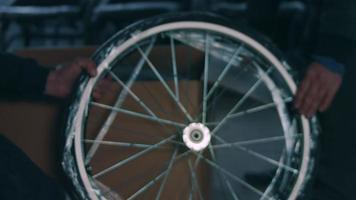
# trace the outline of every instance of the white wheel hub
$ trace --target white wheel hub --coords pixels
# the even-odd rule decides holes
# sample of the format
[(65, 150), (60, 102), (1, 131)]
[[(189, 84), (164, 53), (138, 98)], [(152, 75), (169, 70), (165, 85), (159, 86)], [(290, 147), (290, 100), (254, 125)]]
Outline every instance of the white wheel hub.
[(210, 130), (207, 127), (200, 123), (192, 123), (183, 130), (183, 140), (186, 146), (190, 149), (197, 152), (202, 150), (206, 148), (209, 145), (211, 138)]

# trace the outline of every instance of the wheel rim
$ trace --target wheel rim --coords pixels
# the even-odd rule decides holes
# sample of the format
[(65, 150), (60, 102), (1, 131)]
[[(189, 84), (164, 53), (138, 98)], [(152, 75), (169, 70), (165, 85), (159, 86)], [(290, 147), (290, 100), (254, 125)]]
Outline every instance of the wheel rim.
[[(236, 47), (243, 45), (244, 49), (244, 54), (237, 50), (234, 54), (238, 55), (240, 53), (245, 56), (252, 55), (258, 51), (259, 56), (267, 60), (274, 68), (273, 68), (283, 80), (285, 85), (283, 86), (288, 89), (289, 95), (294, 94), (296, 88), (293, 80), (281, 62), (266, 49), (254, 40), (247, 36), (239, 32), (219, 25), (199, 22), (176, 22), (155, 27), (134, 35), (133, 37), (116, 48), (113, 48), (102, 63), (98, 67), (98, 71), (102, 76), (88, 81), (87, 83), (83, 84), (83, 92), (81, 96), (74, 125), (75, 146), (75, 154), (76, 162), (78, 163), (79, 173), (83, 181), (84, 187), (92, 199), (103, 198), (98, 196), (102, 195), (97, 189), (99, 188), (97, 184), (91, 176), (98, 178), (117, 168), (106, 168), (107, 171), (101, 172), (88, 176), (88, 171), (85, 166), (83, 154), (84, 149), (83, 145), (83, 136), (85, 136), (83, 128), (83, 124), (90, 123), (86, 121), (89, 103), (91, 100), (91, 92), (97, 82), (105, 75), (110, 75), (114, 81), (122, 87), (122, 91), (126, 91), (127, 95), (132, 95), (129, 91), (131, 86), (127, 84), (130, 81), (126, 80), (126, 84), (122, 84), (122, 77), (118, 77), (118, 75), (112, 72), (116, 68), (109, 64), (126, 52), (130, 47), (134, 46), (137, 52), (139, 52), (146, 63), (150, 63), (148, 56), (145, 56), (145, 52), (150, 51), (152, 42), (156, 42), (157, 37), (151, 37), (159, 33), (164, 32), (169, 41), (172, 58), (173, 61), (177, 61), (173, 56), (175, 55), (173, 43), (178, 43), (193, 46), (198, 49), (199, 43), (188, 44), (196, 39), (194, 34), (201, 34), (201, 39), (205, 37), (205, 41), (211, 40), (216, 42), (219, 34), (225, 37), (230, 37), (234, 38)], [(215, 153), (219, 155), (222, 153), (217, 151), (213, 153), (212, 149), (222, 149), (228, 145), (222, 143), (229, 143), (214, 133), (218, 132), (215, 127), (224, 127), (226, 122), (231, 120), (229, 116), (229, 120), (225, 120), (226, 116), (218, 121), (218, 123), (213, 126), (215, 130), (209, 130), (212, 140), (216, 141), (211, 143), (203, 149), (209, 152), (208, 158), (201, 158), (202, 153), (196, 151), (192, 154), (196, 156), (197, 160), (202, 160), (211, 168), (216, 169), (220, 175), (219, 179), (222, 179), (224, 183), (225, 189), (229, 191), (230, 198), (237, 198), (239, 192), (232, 186), (231, 182), (235, 181), (234, 184), (239, 184), (250, 190), (259, 196), (255, 199), (279, 198), (284, 195), (287, 195), (288, 199), (295, 199), (304, 186), (306, 178), (309, 172), (310, 166), (309, 156), (311, 147), (309, 122), (304, 117), (294, 118), (297, 124), (298, 125), (291, 126), (293, 120), (287, 119), (291, 116), (284, 116), (289, 111), (286, 111), (286, 103), (280, 103), (291, 100), (280, 94), (273, 94), (274, 87), (277, 84), (269, 77), (272, 76), (271, 71), (262, 69), (263, 66), (256, 66), (254, 75), (258, 74), (260, 78), (256, 80), (266, 85), (265, 89), (271, 93), (272, 102), (266, 104), (260, 105), (238, 112), (235, 111), (239, 110), (230, 107), (228, 115), (234, 115), (234, 117), (240, 117), (250, 113), (256, 112), (260, 109), (274, 107), (271, 105), (277, 105), (277, 115), (281, 120), (281, 127), (284, 131), (282, 135), (285, 141), (285, 145), (286, 147), (292, 138), (289, 132), (295, 132), (301, 130), (303, 135), (300, 139), (295, 139), (289, 144), (288, 157), (302, 159), (297, 163), (298, 169), (297, 178), (293, 178), (285, 171), (292, 171), (295, 169), (282, 163), (282, 158), (278, 160), (267, 157), (260, 153), (249, 150), (240, 144), (244, 143), (241, 140), (239, 145), (234, 144), (233, 153), (236, 149), (250, 153), (247, 153), (279, 168), (274, 178), (271, 178), (271, 184), (262, 191), (252, 186), (244, 181), (239, 181), (235, 174), (232, 173), (213, 162)], [(221, 84), (223, 83), (218, 81), (226, 68), (229, 67), (229, 63), (234, 63), (231, 58), (233, 54), (230, 52), (224, 52), (231, 57), (228, 62), (227, 60), (224, 66), (225, 66), (215, 78), (215, 82), (205, 81), (209, 79), (209, 73), (207, 62), (209, 64), (211, 53), (206, 49), (210, 47), (205, 46), (200, 48), (206, 48), (203, 52), (204, 56), (204, 62), (202, 86), (202, 106), (198, 105), (198, 107), (202, 107), (203, 112), (199, 114), (195, 119), (199, 119), (198, 121), (193, 119), (190, 112), (193, 112), (185, 109), (185, 104), (181, 103), (181, 105), (175, 100), (176, 106), (190, 123), (194, 123), (199, 121), (202, 125), (209, 127), (209, 123), (214, 124), (209, 117), (210, 113), (214, 113), (214, 109), (221, 109), (203, 99), (211, 94), (212, 99), (215, 95), (211, 89), (215, 90), (222, 89), (218, 86), (214, 87), (214, 83)], [(157, 76), (157, 82), (162, 85), (163, 89), (172, 91), (166, 95), (174, 100), (179, 94), (177, 89), (180, 85), (176, 82), (180, 82), (184, 80), (177, 80), (177, 63), (172, 62), (172, 83), (165, 86), (165, 79), (161, 74), (161, 77)], [(178, 127), (179, 132), (183, 133), (183, 129), (189, 127), (189, 123), (178, 122), (170, 120), (157, 121), (158, 116), (148, 110), (150, 110), (140, 98), (138, 98), (138, 102), (143, 102), (139, 105), (146, 111), (145, 120), (155, 120), (159, 123), (163, 123), (166, 127), (166, 125)], [(281, 177), (287, 177), (287, 183), (291, 183), (291, 188), (283, 188), (287, 194), (284, 194), (278, 191), (276, 184), (280, 181)], [(171, 159), (185, 154), (175, 150), (171, 152), (170, 161)], [(90, 105), (106, 109), (112, 109), (111, 107), (107, 107), (106, 106), (95, 102)], [(200, 193), (195, 189), (194, 195), (190, 194), (189, 198), (199, 199)], [(124, 109), (119, 109), (114, 111), (115, 113), (120, 112), (128, 115), (133, 114)], [(258, 143), (267, 138), (260, 138), (244, 142)], [(151, 42), (145, 43), (145, 49), (135, 45), (147, 40)], [(187, 164), (189, 168), (192, 168), (194, 164), (191, 159), (187, 159)], [(155, 66), (152, 61), (150, 66), (144, 66), (154, 71)], [(274, 136), (269, 138), (271, 141), (276, 140), (280, 140), (281, 137)], [(196, 174), (192, 172), (193, 173), (187, 175), (193, 180), (196, 175)], [(132, 199), (142, 194), (140, 193), (135, 193), (131, 195)], [(187, 38), (179, 38), (184, 32), (187, 32)], [(167, 171), (172, 164), (171, 162), (166, 163)], [(141, 147), (146, 147), (146, 149), (152, 147), (152, 144), (145, 146), (141, 144)], [(159, 179), (166, 179), (164, 175), (158, 175)], [(236, 108), (243, 104), (238, 102), (238, 105), (234, 104)], [(176, 142), (177, 143), (180, 141), (175, 138), (177, 137), (172, 137)], [(93, 144), (93, 141), (88, 140), (85, 142)], [(141, 187), (136, 191), (139, 192), (145, 187)], [(210, 35), (202, 34), (201, 29), (202, 30)], [(255, 82), (252, 88), (259, 86)], [(198, 182), (192, 180), (192, 187), (198, 183), (193, 184), (193, 182)], [(144, 117), (134, 113), (136, 117)], [(288, 127), (292, 127), (292, 131), (288, 131)], [(157, 193), (163, 192), (160, 188)], [(302, 147), (296, 147), (296, 145), (302, 145)], [(283, 157), (281, 151), (279, 156)], [(130, 199), (127, 195), (123, 197)], [(117, 162), (123, 164), (121, 163), (126, 163), (121, 161)], [(229, 76), (227, 72), (225, 76)], [(138, 143), (136, 147), (140, 147)], [(298, 152), (290, 152), (294, 150)], [(190, 151), (182, 151), (186, 153)], [(155, 143), (157, 144), (161, 144), (160, 142)], [(132, 147), (133, 144), (128, 144)], [(206, 195), (210, 194), (203, 194), (202, 196)], [(148, 77), (140, 78), (144, 79)], [(164, 143), (167, 140), (163, 140)], [(101, 145), (105, 145), (103, 142)]]

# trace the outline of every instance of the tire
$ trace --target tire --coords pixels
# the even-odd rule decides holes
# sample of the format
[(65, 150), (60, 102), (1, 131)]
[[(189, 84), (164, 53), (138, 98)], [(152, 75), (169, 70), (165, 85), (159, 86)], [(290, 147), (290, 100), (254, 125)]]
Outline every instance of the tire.
[[(196, 13), (176, 13), (147, 19), (136, 23), (120, 31), (99, 48), (93, 57), (97, 64), (98, 76), (93, 78), (83, 75), (80, 80), (75, 97), (70, 107), (66, 128), (66, 144), (64, 150), (63, 166), (72, 182), (79, 199), (254, 199), (284, 199), (293, 200), (302, 196), (312, 173), (316, 154), (317, 123), (315, 118), (309, 120), (295, 112), (290, 105), (296, 90), (296, 83), (291, 68), (281, 54), (266, 38), (241, 25), (236, 25), (212, 14)], [(264, 186), (251, 184), (243, 175), (252, 171), (257, 173), (272, 169), (272, 175)], [(103, 89), (107, 91), (102, 99), (96, 100), (92, 98), (92, 92), (103, 79), (110, 80), (111, 86)], [(124, 127), (131, 129), (124, 131), (118, 127)]]

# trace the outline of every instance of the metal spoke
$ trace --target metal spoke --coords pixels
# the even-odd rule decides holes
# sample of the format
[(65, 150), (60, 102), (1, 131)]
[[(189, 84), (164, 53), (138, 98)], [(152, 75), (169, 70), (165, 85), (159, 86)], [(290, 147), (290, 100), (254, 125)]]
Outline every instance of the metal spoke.
[(178, 152), (178, 148), (176, 147), (174, 152), (172, 156), (168, 166), (167, 169), (167, 173), (166, 173), (164, 178), (162, 182), (156, 197), (156, 200), (159, 200), (161, 195), (163, 191), (167, 181), (170, 173), (172, 169), (174, 161)]
[(109, 71), (109, 73), (119, 85), (123, 87), (126, 91), (127, 92), (132, 96), (134, 100), (138, 102), (150, 115), (157, 118), (156, 114), (137, 96), (134, 92), (121, 81), (119, 77), (116, 76), (113, 72)]
[[(269, 109), (270, 108), (272, 108), (278, 105), (277, 104), (276, 102), (273, 102), (253, 108), (230, 115), (230, 118), (234, 118), (243, 116), (245, 115), (254, 113)], [(292, 101), (293, 99), (293, 97), (291, 97), (284, 99), (283, 103), (288, 103)]]
[(173, 76), (175, 88), (176, 96), (176, 98), (179, 102), (180, 97), (179, 93), (178, 78), (177, 67), (176, 56), (175, 45), (174, 40), (172, 36), (170, 36), (170, 44), (172, 60)]
[[(244, 186), (257, 194), (261, 196), (263, 196), (263, 192), (253, 186), (247, 182), (242, 179), (238, 177), (232, 173), (223, 168), (214, 162), (206, 158), (197, 153), (193, 152), (194, 154), (203, 160), (208, 164), (219, 171), (223, 173), (227, 176)], [(269, 197), (268, 197), (269, 199), (271, 198)]]
[(128, 200), (130, 200), (134, 199), (145, 191), (150, 187), (153, 185), (166, 174), (166, 171), (163, 172), (157, 176), (144, 186), (135, 193), (128, 198)]
[[(169, 171), (168, 168), (165, 170), (150, 181), (142, 187), (127, 199), (127, 200), (131, 200), (134, 199), (144, 192), (157, 182), (159, 180), (165, 176), (170, 170)], [(171, 159), (169, 164), (173, 163), (182, 158), (190, 153), (190, 151), (188, 151), (176, 157), (176, 158), (172, 160)]]
[[(235, 105), (228, 113), (219, 123), (214, 129), (211, 133), (213, 135), (225, 124), (230, 117), (247, 99), (257, 88), (262, 82), (263, 81), (261, 77), (259, 77), (257, 81), (254, 84), (243, 96)], [(271, 68), (266, 72), (269, 73), (271, 72), (273, 68)]]
[[(156, 104), (151, 106), (155, 106), (153, 107), (158, 110), (159, 109), (161, 113), (168, 113), (171, 111), (168, 111), (162, 103), (161, 100), (163, 100), (159, 98), (155, 95), (153, 93), (150, 87), (145, 84), (147, 83), (143, 82), (142, 85), (147, 93), (152, 99), (152, 101)], [(175, 108), (178, 112), (179, 108), (176, 107)], [(187, 121), (186, 119), (185, 121)]]
[[(285, 165), (280, 162), (268, 157), (261, 154), (245, 147), (241, 145), (235, 144), (236, 145), (232, 145), (231, 148), (241, 150), (251, 155), (267, 162), (275, 166), (280, 167), (295, 174), (297, 174), (299, 171), (296, 169), (289, 166)], [(220, 142), (224, 144), (227, 144), (227, 142), (223, 139), (220, 137), (216, 135), (213, 136)]]
[(188, 198), (188, 200), (193, 200), (194, 188), (192, 181), (191, 179), (191, 188)]
[(195, 160), (194, 164), (194, 168), (195, 170), (198, 166), (202, 156), (204, 152), (204, 151), (204, 150), (197, 153), (199, 156), (197, 156), (197, 158)]
[(205, 123), (206, 121), (206, 114), (207, 100), (206, 96), (207, 96), (208, 85), (208, 81), (209, 63), (209, 56), (210, 46), (209, 39), (209, 35), (207, 32), (205, 39), (205, 62), (204, 66), (203, 89), (203, 107), (202, 123)]
[[(250, 114), (263, 111), (272, 108), (273, 108), (278, 105), (277, 104), (276, 102), (273, 102), (266, 104), (252, 108), (232, 114), (229, 117), (229, 119), (234, 118), (241, 117)], [(292, 101), (293, 99), (293, 97), (289, 97), (283, 100), (285, 101), (283, 102), (287, 103)], [(216, 125), (220, 122), (209, 122), (205, 125), (212, 126)]]
[[(189, 104), (189, 107), (193, 110), (196, 106), (193, 102), (193, 101), (189, 92), (190, 92), (189, 87), (189, 82), (185, 81), (183, 82), (182, 80), (181, 84), (182, 86), (181, 88), (182, 92), (186, 94), (187, 95), (181, 96), (182, 100), (184, 96), (184, 100), (185, 99), (187, 103), (187, 108)], [(194, 119), (195, 122), (198, 121), (198, 120), (195, 116)]]
[[(95, 139), (99, 141), (103, 139), (107, 133), (110, 127), (116, 118), (117, 112), (111, 112), (104, 123)], [(129, 80), (127, 81), (126, 86), (129, 88), (133, 85), (142, 69), (144, 65), (144, 59), (140, 59), (140, 60), (136, 65), (132, 74)], [(94, 155), (99, 146), (99, 144), (93, 144), (90, 148), (85, 158), (85, 163), (88, 164)], [(127, 96), (127, 92), (123, 91), (118, 97), (115, 102), (114, 107), (120, 107), (126, 98)], [(148, 55), (151, 51), (153, 47), (157, 37), (153, 37), (149, 45), (146, 49), (145, 51), (145, 55)]]
[(228, 180), (226, 183), (229, 190), (234, 200), (239, 200), (238, 196), (237, 195), (233, 189), (231, 184)]
[[(221, 97), (227, 90), (226, 88), (222, 88), (222, 90), (216, 95), (215, 96), (215, 101), (220, 98), (221, 98)], [(215, 127), (218, 123), (216, 122), (209, 122), (205, 123), (205, 125), (210, 126), (214, 125)], [(203, 113), (202, 112), (197, 116), (195, 121), (197, 121), (201, 118)], [(231, 76), (236, 78), (240, 75), (241, 71), (238, 71), (235, 75)], [(207, 106), (207, 110), (209, 110), (213, 105), (213, 103), (211, 103), (211, 104)], [(200, 109), (202, 106), (202, 102), (199, 106)]]
[(225, 67), (224, 67), (222, 72), (217, 79), (217, 80), (209, 91), (207, 95), (206, 96), (207, 101), (214, 92), (227, 73), (233, 65), (234, 61), (234, 58), (240, 54), (243, 49), (243, 45), (241, 45), (235, 52), (232, 56), (230, 60)]
[[(202, 112), (200, 113), (195, 117), (195, 121), (199, 121), (199, 120), (202, 116)], [(209, 126), (218, 124), (219, 123), (213, 122), (206, 122), (205, 125)], [(220, 92), (219, 93), (216, 97), (217, 99), (221, 97), (224, 92), (224, 90)], [(209, 110), (213, 105), (211, 102), (210, 105), (207, 106), (207, 110)], [(200, 103), (199, 108), (202, 107), (202, 103)], [(211, 123), (216, 123), (214, 124)]]
[[(258, 163), (266, 164), (266, 162), (285, 170), (293, 173), (293, 181), (304, 181), (303, 176), (295, 176), (302, 168), (286, 162), (283, 153), (280, 162), (273, 155), (255, 150), (250, 145), (273, 145), (280, 141), (297, 145), (303, 136), (298, 130), (308, 128), (305, 120), (291, 131), (286, 131), (284, 124), (289, 125), (289, 113), (286, 107), (287, 103), (292, 101), (293, 97), (285, 98), (284, 94), (289, 93), (294, 83), (287, 72), (269, 75), (275, 67), (269, 67), (267, 63), (276, 64), (275, 68), (281, 69), (281, 61), (262, 48), (254, 41), (239, 35), (229, 34), (228, 30), (220, 30), (218, 26), (198, 25), (202, 30), (190, 30), (191, 24), (182, 24), (183, 31), (167, 26), (167, 30), (157, 29), (149, 31), (123, 46), (113, 47), (116, 54), (111, 54), (103, 58), (101, 66), (107, 65), (101, 77), (110, 75), (120, 86), (113, 103), (107, 104), (101, 102), (89, 101), (88, 105), (103, 111), (108, 114), (102, 120), (96, 119), (100, 132), (89, 139), (82, 133), (76, 133), (76, 150), (75, 155), (80, 159), (85, 156), (84, 167), (95, 156), (100, 145), (106, 145), (116, 147), (131, 148), (135, 151), (95, 171), (96, 174), (87, 173), (88, 177), (84, 176), (84, 184), (88, 179), (106, 178), (128, 166), (135, 164), (156, 151), (169, 150), (166, 160), (157, 168), (157, 172), (151, 175), (127, 195), (129, 200), (142, 198), (153, 189), (157, 191), (152, 198), (159, 200), (165, 197), (179, 159), (189, 154), (196, 155), (188, 159), (188, 166), (191, 179), (185, 180), (186, 187), (178, 186), (176, 191), (176, 197), (187, 198), (187, 193), (182, 191), (189, 192), (188, 200), (204, 200), (205, 188), (200, 182), (205, 174), (199, 169), (207, 167), (211, 168), (221, 181), (218, 182), (217, 190), (222, 189), (223, 198), (235, 200), (240, 200), (239, 188), (234, 185), (246, 188), (247, 192), (257, 196), (262, 199), (273, 200), (272, 194), (242, 178), (242, 175), (220, 162), (218, 149), (230, 148), (238, 151)], [(288, 118), (282, 116), (278, 112), (285, 134), (280, 136), (263, 136), (256, 139), (226, 141), (218, 135), (224, 132), (225, 127), (236, 118), (252, 114), (264, 114), (265, 110), (273, 112), (283, 110)], [(155, 142), (139, 140), (151, 135), (145, 131), (134, 140), (107, 139), (110, 133), (115, 134), (115, 123), (118, 116), (154, 124), (153, 131), (158, 131), (151, 136), (156, 138)], [(182, 149), (177, 145), (187, 145), (180, 139), (182, 130), (193, 122), (199, 122), (209, 127), (211, 136), (215, 138), (218, 142), (211, 140), (208, 148), (198, 152), (193, 151), (186, 147)], [(180, 46), (192, 47), (194, 51), (185, 53), (191, 56), (204, 54), (204, 67), (197, 76), (196, 72), (186, 77), (186, 71), (191, 72), (195, 65), (188, 65), (183, 72), (180, 68)], [(153, 42), (149, 44), (153, 34), (162, 37), (159, 42), (167, 43), (171, 58), (166, 69), (160, 67), (149, 53), (154, 46)], [(265, 81), (261, 74), (254, 71), (255, 66), (263, 68), (263, 72), (269, 80), (283, 82), (278, 100), (272, 94), (273, 103), (263, 102), (256, 104), (250, 104), (250, 100), (254, 99), (254, 94), (264, 89), (262, 97), (273, 92), (274, 88)], [(162, 90), (158, 91), (151, 88), (156, 99), (147, 100), (146, 96), (139, 94), (133, 86), (137, 81), (142, 73), (150, 80), (157, 81)], [(202, 86), (198, 92), (203, 97), (195, 101), (189, 101), (190, 93), (184, 90), (192, 86), (183, 85), (179, 82), (199, 78)], [(116, 67), (122, 60), (125, 64), (126, 60), (137, 59), (125, 78), (120, 76)], [(173, 105), (174, 112), (163, 112), (169, 109), (158, 93), (164, 93)], [(222, 106), (221, 109), (227, 109), (223, 116), (215, 115), (213, 111), (220, 108), (218, 104), (222, 100), (230, 102)], [(235, 71), (243, 75), (241, 88), (231, 88), (238, 78), (234, 77)], [(131, 97), (139, 106), (139, 110), (122, 106)], [(278, 182), (269, 185), (273, 190), (281, 185), (279, 180), (280, 176), (276, 176), (272, 178)], [(84, 114), (86, 123), (91, 122), (89, 114), (93, 114), (85, 107)], [(89, 147), (88, 153), (83, 155), (79, 147)], [(117, 133), (120, 139), (120, 134), (130, 135), (130, 132), (121, 131)], [(94, 188), (87, 184), (85, 189), (90, 192)], [(142, 172), (147, 175), (150, 167), (146, 167)], [(245, 42), (252, 44), (253, 49), (245, 46)], [(75, 115), (81, 115), (83, 110), (79, 110)], [(268, 90), (260, 87), (264, 83)], [(218, 65), (215, 72), (214, 68), (214, 63)], [(94, 191), (91, 196), (98, 196)], [(172, 118), (167, 115), (178, 115)], [(168, 34), (169, 38), (165, 38), (164, 34)], [(104, 188), (103, 192), (111, 192)], [(76, 123), (78, 127), (82, 123)], [(282, 150), (287, 152), (289, 148)], [(292, 159), (293, 155), (287, 155)], [(182, 150), (186, 152), (178, 153)]]
[[(221, 176), (224, 182), (227, 186), (229, 191), (230, 191), (231, 195), (232, 196), (234, 200), (238, 200), (239, 198), (238, 199), (237, 195), (233, 189), (229, 180), (227, 180), (226, 176), (224, 174), (220, 173), (218, 173), (222, 175)], [(209, 151), (212, 157), (213, 162), (216, 162), (216, 158), (215, 153), (213, 149), (211, 144), (209, 144), (208, 149), (209, 147)]]
[(204, 199), (199, 186), (196, 175), (195, 170), (192, 166), (190, 159), (188, 161), (188, 165), (191, 173), (192, 183), (192, 187), (196, 189), (195, 190), (198, 192), (199, 198), (200, 200), (204, 200)]
[[(154, 95), (149, 87), (148, 88), (144, 82), (143, 85), (148, 93), (152, 98), (154, 101), (158, 106), (158, 107), (162, 112), (163, 113), (168, 113), (168, 112), (165, 108), (160, 102), (161, 102), (161, 99), (158, 98)], [(181, 133), (183, 131), (177, 128), (179, 127), (175, 127), (177, 132), (177, 133)], [(185, 119), (185, 122), (188, 123), (189, 123), (188, 119)], [(174, 107), (177, 109), (180, 109), (176, 107)], [(162, 127), (165, 128), (166, 130), (166, 127)], [(183, 87), (182, 87), (183, 89), (185, 88)], [(186, 94), (185, 96), (187, 96)], [(177, 140), (176, 142), (178, 142)]]
[(157, 77), (158, 79), (164, 87), (168, 93), (176, 103), (181, 110), (189, 121), (192, 122), (194, 121), (188, 112), (182, 104), (176, 97), (166, 82), (156, 68), (149, 59), (143, 52), (141, 48), (137, 45), (136, 46), (137, 49), (141, 55), (146, 61), (146, 62), (151, 69)]
[(168, 143), (168, 142), (176, 137), (177, 136), (173, 135), (159, 142), (148, 148), (133, 155), (109, 167), (94, 175), (92, 176), (95, 178), (97, 178), (106, 174), (126, 164), (131, 161), (136, 159), (159, 147), (164, 144)]
[[(157, 119), (158, 118), (156, 114), (139, 98), (136, 94), (121, 81), (119, 77), (117, 77), (114, 73), (110, 71), (110, 74), (118, 84), (124, 88), (138, 103), (153, 117)], [(163, 126), (162, 122), (160, 122), (163, 128), (167, 128), (164, 126)]]
[(186, 127), (186, 125), (181, 123), (155, 117), (132, 111), (125, 109), (120, 108), (116, 108), (111, 106), (95, 102), (90, 102), (91, 105), (96, 106), (101, 108), (110, 110), (116, 112), (123, 113), (128, 115), (145, 119), (157, 122), (164, 124), (176, 126), (181, 128)]
[[(150, 88), (151, 87), (146, 86), (145, 82), (143, 82), (142, 85), (150, 96), (154, 101), (156, 105), (155, 104), (155, 109), (159, 109), (162, 113), (168, 113), (168, 109), (167, 111), (164, 106), (160, 103), (160, 99), (155, 96), (152, 92)], [(166, 130), (169, 131), (167, 127), (162, 125), (163, 124), (159, 124)], [(176, 127), (175, 126), (177, 133), (179, 133), (182, 131)], [(178, 144), (183, 145), (181, 144), (186, 145), (182, 143), (177, 141), (172, 141)], [(178, 109), (177, 107), (176, 109)]]
[(300, 137), (304, 136), (301, 134), (297, 134), (295, 135), (290, 137), (282, 136), (268, 137), (264, 138), (256, 139), (249, 140), (236, 142), (232, 143), (220, 144), (211, 146), (215, 149), (218, 148), (220, 148), (231, 147), (235, 145), (244, 145), (261, 144), (268, 143), (278, 141), (282, 141), (285, 139), (291, 139)]
[[(153, 146), (153, 144), (145, 144), (133, 143), (123, 142), (107, 141), (103, 140), (101, 141), (86, 139), (83, 140), (84, 143), (93, 144), (99, 143), (99, 144), (112, 146), (121, 147), (127, 147), (144, 148), (148, 148)], [(157, 148), (162, 149), (166, 149), (168, 148), (158, 147)]]
[[(129, 128), (124, 128), (119, 126), (115, 124), (113, 124), (112, 123), (111, 128), (118, 131), (123, 131), (131, 133), (129, 134), (142, 135), (143, 137), (147, 137), (147, 133), (138, 131), (137, 130), (133, 130)], [(159, 135), (155, 134), (154, 135), (150, 134), (149, 137), (153, 137), (157, 139), (164, 139), (164, 137)], [(91, 122), (100, 123), (100, 121), (94, 118), (89, 118), (90, 123)], [(170, 142), (179, 145), (184, 145), (185, 147), (185, 144), (181, 142), (176, 141), (172, 141)], [(102, 140), (97, 140), (95, 139), (94, 141), (100, 142)], [(93, 145), (95, 145), (94, 143)]]

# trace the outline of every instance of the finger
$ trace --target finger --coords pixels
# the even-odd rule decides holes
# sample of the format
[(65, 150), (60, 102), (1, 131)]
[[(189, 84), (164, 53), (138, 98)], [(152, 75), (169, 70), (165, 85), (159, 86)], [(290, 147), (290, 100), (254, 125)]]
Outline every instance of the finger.
[(330, 91), (326, 91), (323, 95), (323, 96), (320, 103), (318, 107), (318, 111), (320, 112), (324, 112), (326, 109), (326, 105), (325, 105), (328, 100), (329, 102), (328, 98), (330, 98), (329, 95)]
[(103, 79), (99, 82), (102, 82), (105, 86), (109, 86), (113, 83), (113, 79), (111, 77), (107, 77)]
[(107, 93), (109, 89), (107, 88), (111, 88), (112, 84), (112, 81), (109, 80), (105, 78), (106, 79), (101, 79), (94, 88), (92, 95), (95, 100), (99, 100), (100, 99)]
[(95, 87), (95, 89), (100, 91), (104, 91), (111, 87), (112, 83), (113, 82), (106, 79), (102, 79), (102, 81), (101, 79)]
[(97, 75), (96, 64), (92, 60), (85, 58), (81, 58), (83, 59), (78, 59), (76, 62), (79, 66), (80, 67), (88, 73), (89, 73), (89, 75), (93, 77)]
[(100, 100), (102, 98), (103, 94), (99, 91), (94, 90), (92, 94), (92, 96), (96, 102), (97, 101)]
[(113, 81), (114, 80), (110, 72), (108, 75), (106, 75), (104, 80)]
[(326, 93), (325, 97), (321, 103), (319, 107), (319, 111), (322, 112), (323, 112), (328, 109), (332, 102), (336, 94), (338, 88), (336, 87), (334, 87), (334, 88), (330, 90), (330, 91)]
[(319, 84), (319, 79), (320, 79), (318, 71), (318, 66), (314, 64), (310, 64), (308, 71), (303, 81), (298, 90), (296, 97), (295, 106), (299, 111), (300, 112), (305, 115), (307, 111), (308, 107), (310, 107), (312, 104), (316, 94), (319, 86), (315, 84)]
[(307, 104), (303, 110), (303, 114), (308, 118), (312, 117), (315, 113), (316, 112), (318, 107), (318, 102), (314, 99), (312, 99), (308, 102), (310, 102), (308, 105)]
[(297, 94), (296, 95), (294, 104), (295, 108), (299, 109), (301, 107), (303, 100), (305, 97), (305, 95), (309, 89), (310, 85), (311, 87), (311, 82), (308, 78), (307, 76), (302, 82), (299, 87), (297, 91)]
[(306, 97), (301, 104), (300, 108), (299, 109), (300, 114), (301, 114), (307, 117), (308, 113), (308, 111), (312, 111), (313, 100), (314, 102), (313, 98), (309, 97)]
[(310, 117), (314, 115), (318, 108), (321, 103), (322, 98), (326, 92), (328, 88), (323, 83), (322, 79), (320, 77), (316, 79), (315, 79), (314, 83), (310, 90), (309, 91), (308, 95), (305, 96), (310, 99), (308, 103), (309, 103), (304, 109), (304, 114), (308, 117)]
[(301, 105), (299, 109), (301, 113), (308, 117), (309, 117), (315, 113), (320, 102), (321, 96), (320, 98), (320, 93), (322, 86), (318, 80), (316, 80), (309, 88), (306, 92), (302, 101)]
[(305, 115), (309, 118), (315, 115), (316, 111), (317, 112), (320, 105), (328, 90), (327, 89), (327, 88), (321, 85), (321, 86), (318, 87), (316, 95), (312, 97), (311, 103), (309, 107), (307, 109), (306, 107)]
[(95, 100), (97, 100), (101, 98), (102, 98), (105, 93), (104, 90), (105, 92), (105, 84), (101, 84), (99, 83), (94, 89), (92, 95), (93, 96)]

